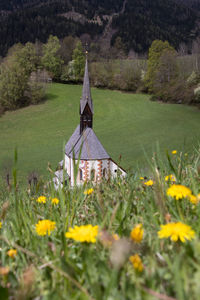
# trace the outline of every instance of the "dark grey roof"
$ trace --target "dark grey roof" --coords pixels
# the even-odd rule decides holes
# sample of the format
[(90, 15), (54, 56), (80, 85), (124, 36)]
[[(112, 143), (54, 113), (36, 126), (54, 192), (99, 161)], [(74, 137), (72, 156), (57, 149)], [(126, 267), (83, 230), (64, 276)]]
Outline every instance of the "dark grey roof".
[(84, 75), (83, 88), (82, 93), (82, 97), (80, 101), (80, 114), (82, 114), (87, 103), (88, 103), (89, 107), (90, 107), (92, 114), (93, 112), (93, 105), (91, 96), (90, 85), (89, 79), (88, 66), (88, 62), (86, 57), (85, 71)]
[(80, 134), (80, 127), (78, 126), (74, 132), (66, 145), (65, 150), (66, 155), (70, 156), (68, 157), (73, 157), (73, 153), (74, 151), (75, 159), (78, 159), (79, 153), (81, 149), (81, 159), (86, 160), (107, 159), (111, 158), (110, 157), (98, 139), (94, 132), (91, 128), (87, 128), (83, 131), (81, 135)]

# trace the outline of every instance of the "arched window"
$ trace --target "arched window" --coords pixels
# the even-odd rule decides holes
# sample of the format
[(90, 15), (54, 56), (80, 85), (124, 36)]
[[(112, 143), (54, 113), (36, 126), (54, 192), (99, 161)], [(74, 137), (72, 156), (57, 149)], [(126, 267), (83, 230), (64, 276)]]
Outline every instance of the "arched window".
[(91, 181), (95, 181), (95, 170), (93, 168), (90, 173), (90, 177)]
[(105, 167), (103, 170), (103, 177), (106, 177), (107, 173), (107, 169)]
[(79, 169), (79, 178), (81, 182), (83, 179), (83, 173), (81, 169)]

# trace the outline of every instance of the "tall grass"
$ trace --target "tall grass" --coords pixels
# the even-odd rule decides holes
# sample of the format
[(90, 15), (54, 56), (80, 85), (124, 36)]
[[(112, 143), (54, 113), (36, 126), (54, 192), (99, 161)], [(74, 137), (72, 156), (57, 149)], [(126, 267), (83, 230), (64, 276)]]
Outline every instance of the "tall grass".
[[(166, 175), (173, 174), (176, 178), (176, 183), (189, 187), (194, 195), (200, 194), (200, 149), (195, 149), (193, 154), (189, 156), (185, 153), (167, 154), (166, 163), (156, 153), (151, 162), (151, 176), (147, 178), (140, 170), (124, 179), (120, 178), (108, 181), (103, 181), (98, 185), (92, 186), (91, 181), (82, 187), (71, 188), (67, 186), (56, 191), (51, 183), (24, 188), (20, 187), (17, 181), (17, 172), (14, 172), (14, 184), (8, 188), (2, 181), (0, 191), (1, 218), (2, 226), (0, 233), (0, 289), (1, 295), (5, 295), (3, 299), (47, 299), (95, 299), (99, 300), (146, 299), (198, 299), (199, 295), (200, 265), (200, 218), (200, 204), (193, 205), (188, 198), (177, 200), (167, 195), (166, 191), (173, 183), (165, 181)], [(174, 242), (169, 239), (159, 239), (158, 233), (161, 224), (178, 221), (191, 226), (195, 233), (195, 238), (184, 243), (180, 241)], [(70, 227), (79, 226), (86, 224), (99, 225), (99, 234), (96, 243), (81, 243), (65, 237), (65, 233)], [(38, 236), (34, 225), (44, 218), (56, 222), (56, 229), (48, 236)], [(144, 234), (141, 242), (137, 243), (130, 239), (130, 232), (136, 224), (143, 224)], [(130, 256), (138, 253), (144, 267), (142, 272), (137, 271), (129, 260)], [(7, 251), (12, 248), (17, 249), (17, 254), (13, 259), (7, 255)], [(41, 194), (47, 198), (46, 203), (40, 203), (36, 201)], [(60, 201), (56, 206), (52, 204), (51, 199), (56, 197)], [(94, 191), (89, 195), (83, 192), (92, 187)], [(145, 184), (149, 179), (153, 179), (153, 185), (149, 186)], [(112, 234), (117, 234), (120, 238), (116, 241)]]

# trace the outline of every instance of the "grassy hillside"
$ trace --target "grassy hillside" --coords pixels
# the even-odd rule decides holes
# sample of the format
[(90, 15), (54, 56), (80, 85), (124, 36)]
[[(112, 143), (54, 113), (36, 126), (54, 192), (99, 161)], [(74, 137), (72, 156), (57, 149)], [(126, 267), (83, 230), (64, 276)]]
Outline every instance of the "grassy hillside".
[[(147, 165), (144, 153), (145, 151), (149, 156), (155, 148), (157, 142), (159, 142), (162, 154), (167, 148), (169, 151), (174, 149), (181, 150), (185, 147), (185, 151), (190, 150), (200, 139), (200, 111), (194, 107), (189, 107), (181, 105), (174, 105), (150, 102), (147, 95), (140, 95), (128, 94), (115, 91), (92, 89), (92, 93), (95, 113), (94, 118), (94, 130), (107, 151), (113, 159), (118, 161), (119, 156), (122, 155), (121, 165), (125, 168), (134, 169), (138, 163), (145, 169)], [(47, 175), (47, 163), (51, 162), (53, 169), (62, 158), (62, 152), (63, 146), (71, 135), (79, 122), (79, 101), (81, 94), (82, 86), (78, 86), (57, 84), (51, 84), (48, 89), (48, 101), (42, 104), (25, 108), (17, 111), (8, 112), (0, 118), (0, 138), (1, 142), (0, 155), (0, 171), (5, 174), (5, 170), (11, 167), (14, 154), (14, 148), (18, 147), (18, 164), (21, 178), (28, 175), (30, 172), (35, 171), (42, 175)]]

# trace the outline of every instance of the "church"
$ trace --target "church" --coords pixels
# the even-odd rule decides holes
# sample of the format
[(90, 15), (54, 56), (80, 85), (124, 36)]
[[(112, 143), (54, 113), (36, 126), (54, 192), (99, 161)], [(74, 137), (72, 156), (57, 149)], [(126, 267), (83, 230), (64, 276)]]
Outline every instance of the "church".
[[(80, 102), (80, 123), (75, 130), (65, 146), (65, 155), (64, 160), (59, 163), (59, 169), (55, 173), (54, 182), (55, 188), (62, 184), (64, 180), (71, 186), (77, 185), (81, 185), (85, 182), (90, 181), (94, 183), (100, 182), (103, 178), (107, 179), (118, 176), (126, 176), (126, 171), (117, 165), (112, 159), (106, 151), (92, 129), (93, 125), (93, 113), (94, 113), (90, 87), (88, 67), (88, 61), (86, 56), (86, 59), (82, 95)], [(74, 166), (77, 165), (78, 174), (75, 177)], [(64, 175), (66, 179), (63, 179)]]

